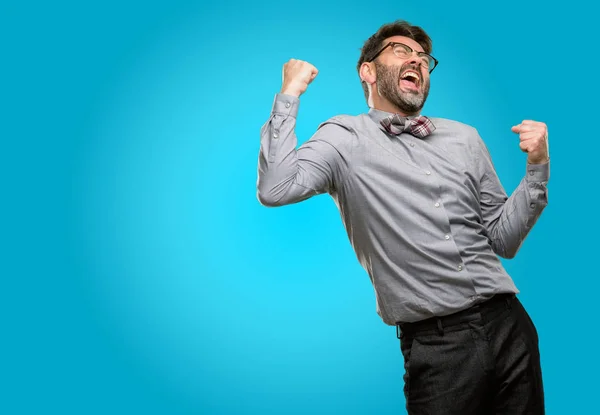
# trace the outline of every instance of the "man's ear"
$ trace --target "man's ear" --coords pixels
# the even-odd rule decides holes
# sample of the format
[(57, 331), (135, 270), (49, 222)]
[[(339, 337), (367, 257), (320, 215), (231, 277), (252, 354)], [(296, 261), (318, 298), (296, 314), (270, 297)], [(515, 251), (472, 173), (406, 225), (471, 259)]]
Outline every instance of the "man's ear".
[(363, 62), (360, 68), (360, 79), (369, 84), (373, 84), (376, 80), (377, 76), (376, 78), (375, 66), (373, 63), (369, 62)]

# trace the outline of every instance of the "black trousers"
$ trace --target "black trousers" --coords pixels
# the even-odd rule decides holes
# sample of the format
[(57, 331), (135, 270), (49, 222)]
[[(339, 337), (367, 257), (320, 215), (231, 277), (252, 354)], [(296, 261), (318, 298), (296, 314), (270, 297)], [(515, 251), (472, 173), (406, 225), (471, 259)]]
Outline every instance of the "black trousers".
[(537, 332), (533, 323), (520, 302), (514, 295), (500, 294), (483, 303), (449, 316), (428, 319), (421, 322), (400, 324), (396, 327), (404, 360), (404, 391), (408, 415), (482, 415), (503, 414), (508, 415), (545, 414), (544, 399)]

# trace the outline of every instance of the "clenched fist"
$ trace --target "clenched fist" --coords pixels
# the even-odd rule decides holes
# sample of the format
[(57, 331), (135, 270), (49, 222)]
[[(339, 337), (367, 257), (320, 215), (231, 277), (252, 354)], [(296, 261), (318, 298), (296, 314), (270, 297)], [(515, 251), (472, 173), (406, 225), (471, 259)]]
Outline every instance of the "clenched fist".
[(283, 79), (281, 93), (298, 97), (305, 92), (309, 84), (314, 80), (318, 73), (318, 70), (310, 63), (304, 61), (293, 59), (291, 59), (283, 65), (282, 77)]
[(546, 124), (531, 120), (524, 120), (523, 122), (511, 128), (512, 131), (519, 134), (521, 150), (528, 154), (527, 160), (529, 164), (539, 164), (546, 163), (549, 159), (548, 133)]

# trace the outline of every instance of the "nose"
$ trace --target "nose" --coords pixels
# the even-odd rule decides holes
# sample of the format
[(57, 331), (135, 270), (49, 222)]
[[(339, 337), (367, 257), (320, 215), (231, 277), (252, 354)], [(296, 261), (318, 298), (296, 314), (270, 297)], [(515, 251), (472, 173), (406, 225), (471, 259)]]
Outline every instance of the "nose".
[(413, 51), (409, 59), (408, 58), (408, 62), (413, 63), (416, 65), (420, 65), (423, 66), (424, 62), (424, 58), (420, 57), (417, 53), (416, 51)]

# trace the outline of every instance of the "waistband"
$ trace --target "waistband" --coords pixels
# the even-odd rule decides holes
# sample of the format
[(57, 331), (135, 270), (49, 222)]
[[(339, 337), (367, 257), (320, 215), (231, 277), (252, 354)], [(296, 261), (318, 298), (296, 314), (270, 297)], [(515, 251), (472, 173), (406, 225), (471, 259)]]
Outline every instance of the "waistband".
[(404, 333), (409, 334), (432, 330), (437, 330), (443, 335), (444, 328), (458, 325), (470, 321), (478, 319), (488, 320), (503, 310), (511, 307), (512, 301), (516, 299), (515, 293), (498, 294), (483, 302), (472, 306), (466, 309), (449, 315), (438, 317), (433, 317), (420, 321), (408, 323), (396, 323), (396, 330), (397, 336), (399, 340)]

